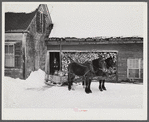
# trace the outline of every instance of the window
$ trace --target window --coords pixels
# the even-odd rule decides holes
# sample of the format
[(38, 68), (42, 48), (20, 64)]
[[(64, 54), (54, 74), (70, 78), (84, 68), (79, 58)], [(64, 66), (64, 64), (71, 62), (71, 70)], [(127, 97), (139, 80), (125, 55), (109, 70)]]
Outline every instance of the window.
[(8, 43), (10, 44), (5, 44), (5, 67), (11, 67), (20, 68), (21, 66), (21, 43)]
[(36, 22), (37, 32), (40, 33), (44, 33), (45, 32), (46, 20), (45, 21), (46, 15), (43, 15), (45, 14), (41, 12), (37, 12)]
[(139, 79), (143, 77), (143, 71), (142, 73), (143, 69), (143, 61), (140, 59), (127, 59), (127, 78), (134, 79)]
[(14, 67), (15, 65), (15, 61), (14, 58), (15, 60), (14, 51), (14, 45), (12, 44), (8, 44), (10, 45), (5, 45), (5, 67)]
[(60, 69), (60, 52), (50, 52), (50, 58), (49, 62), (50, 60), (49, 64), (50, 68), (49, 66), (50, 70), (50, 74), (54, 75), (53, 74), (56, 72), (54, 71), (59, 71)]

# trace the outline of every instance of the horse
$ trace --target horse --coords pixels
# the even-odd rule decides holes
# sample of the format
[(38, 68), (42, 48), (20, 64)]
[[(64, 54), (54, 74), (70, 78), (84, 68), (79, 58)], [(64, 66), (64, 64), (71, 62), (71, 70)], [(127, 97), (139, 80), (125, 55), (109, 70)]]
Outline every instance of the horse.
[[(85, 80), (81, 83), (84, 85), (86, 83), (88, 90), (89, 88), (90, 94), (92, 91), (90, 90), (91, 80), (93, 80), (93, 77), (97, 77), (97, 79), (99, 82), (99, 90), (101, 91), (106, 90), (105, 84), (105, 80), (108, 76), (109, 77), (110, 74), (115, 74), (116, 72), (116, 70), (113, 70), (115, 66), (115, 62), (114, 62), (112, 57), (110, 56), (109, 58), (105, 59), (101, 58), (93, 60), (92, 61), (91, 63), (92, 67), (92, 72), (93, 70), (91, 77), (90, 75), (91, 79), (90, 77), (89, 81), (85, 81)], [(82, 65), (86, 65), (88, 63), (86, 62)], [(105, 66), (104, 67), (104, 68), (101, 67)]]
[(99, 85), (99, 90), (101, 91), (106, 90), (105, 84), (105, 80), (109, 75), (110, 74), (115, 74), (116, 72), (116, 70), (113, 70), (114, 66), (115, 66), (115, 62), (114, 62), (112, 57), (110, 55), (110, 57), (104, 60), (104, 61), (106, 64), (106, 71), (98, 69), (100, 68), (98, 67), (100, 67), (96, 61), (91, 62), (93, 63), (94, 72), (95, 70), (94, 76), (97, 76), (98, 77)]
[[(75, 77), (75, 75), (80, 76), (84, 77), (83, 78), (83, 84), (85, 84), (85, 92), (88, 93), (92, 93), (91, 88), (90, 90), (90, 85), (93, 77), (96, 72), (96, 71), (100, 70), (104, 72), (106, 71), (106, 64), (104, 60), (101, 59), (103, 58), (100, 58), (93, 60), (90, 62), (85, 62), (84, 64), (73, 62), (71, 62), (68, 66), (68, 90), (71, 90), (71, 86)], [(94, 67), (97, 66), (96, 68)]]

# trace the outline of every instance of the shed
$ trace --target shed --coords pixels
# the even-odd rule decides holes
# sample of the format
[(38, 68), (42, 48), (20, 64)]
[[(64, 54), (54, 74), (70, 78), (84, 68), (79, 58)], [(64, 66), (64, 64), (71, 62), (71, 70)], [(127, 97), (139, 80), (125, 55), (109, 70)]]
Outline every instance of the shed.
[(53, 63), (55, 59), (58, 63), (58, 70), (60, 70), (66, 72), (68, 64), (71, 63), (66, 59), (65, 55), (67, 55), (71, 56), (73, 60), (81, 63), (81, 62), (92, 59), (96, 58), (97, 54), (101, 54), (105, 57), (109, 55), (112, 55), (116, 63), (116, 68), (117, 72), (115, 78), (110, 80), (114, 82), (120, 82), (124, 81), (128, 82), (128, 81), (132, 82), (134, 81), (143, 82), (143, 38), (141, 37), (120, 37), (112, 38), (114, 37), (108, 38), (79, 38), (71, 37), (73, 38), (68, 37), (64, 38), (53, 38), (55, 37), (45, 40), (47, 48), (46, 61), (46, 67), (45, 72), (46, 70), (47, 75), (49, 75), (53, 74), (52, 63)]

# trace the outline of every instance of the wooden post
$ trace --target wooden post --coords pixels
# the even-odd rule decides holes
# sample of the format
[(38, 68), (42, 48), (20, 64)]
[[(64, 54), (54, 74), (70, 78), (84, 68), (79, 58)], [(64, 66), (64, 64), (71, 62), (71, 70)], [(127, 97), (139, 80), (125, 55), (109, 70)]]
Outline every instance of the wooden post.
[[(62, 47), (61, 43), (62, 39), (60, 39), (60, 70), (62, 73), (62, 58), (61, 60), (62, 56), (61, 54), (63, 53), (61, 53), (62, 51), (62, 49), (61, 45)], [(60, 74), (60, 82), (62, 82), (62, 76)]]
[(26, 60), (27, 60), (26, 57), (27, 57), (26, 54), (26, 33), (23, 33), (22, 36), (22, 42), (23, 56), (23, 79), (26, 79), (26, 67), (27, 69)]
[(47, 52), (46, 57), (45, 70), (45, 81), (48, 81), (49, 79), (49, 52)]
[(24, 76), (26, 75), (25, 72), (25, 51), (24, 46), (22, 51), (23, 53), (22, 52), (23, 56), (23, 74), (22, 72), (23, 75), (23, 79), (27, 78)]
[(116, 61), (117, 64), (117, 68), (116, 75), (116, 82), (118, 82), (118, 51), (117, 53), (117, 57), (116, 55), (117, 59), (117, 63)]
[(62, 59), (61, 52), (62, 52), (61, 47), (61, 39), (60, 42), (60, 70), (62, 70), (61, 57)]

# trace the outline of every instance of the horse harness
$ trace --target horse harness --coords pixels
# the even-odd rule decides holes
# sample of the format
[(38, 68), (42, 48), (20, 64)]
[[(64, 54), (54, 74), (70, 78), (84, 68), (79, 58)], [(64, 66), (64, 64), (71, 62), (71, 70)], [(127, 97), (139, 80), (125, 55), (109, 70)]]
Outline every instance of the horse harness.
[[(93, 73), (97, 73), (99, 70), (104, 72), (105, 72), (105, 73), (109, 71), (106, 69), (106, 71), (103, 71), (103, 69), (102, 68), (98, 68), (92, 64), (94, 63), (92, 61), (91, 64), (94, 70), (94, 68), (98, 69), (95, 71), (93, 71)], [(102, 59), (101, 61), (103, 61)]]
[[(104, 72), (102, 68), (98, 68), (98, 70), (94, 71), (92, 71), (91, 68), (89, 68), (90, 70), (87, 70), (83, 76), (82, 75), (83, 79), (87, 77), (85, 76), (90, 72), (94, 73), (94, 74), (100, 70)], [(89, 67), (85, 65), (77, 62), (74, 62), (84, 67)], [(92, 62), (88, 62), (92, 65), (91, 66), (96, 68), (93, 64)], [(69, 72), (69, 73), (74, 75), (74, 73)], [(93, 69), (94, 69), (94, 68), (93, 67)], [(107, 70), (106, 71), (107, 73)]]

